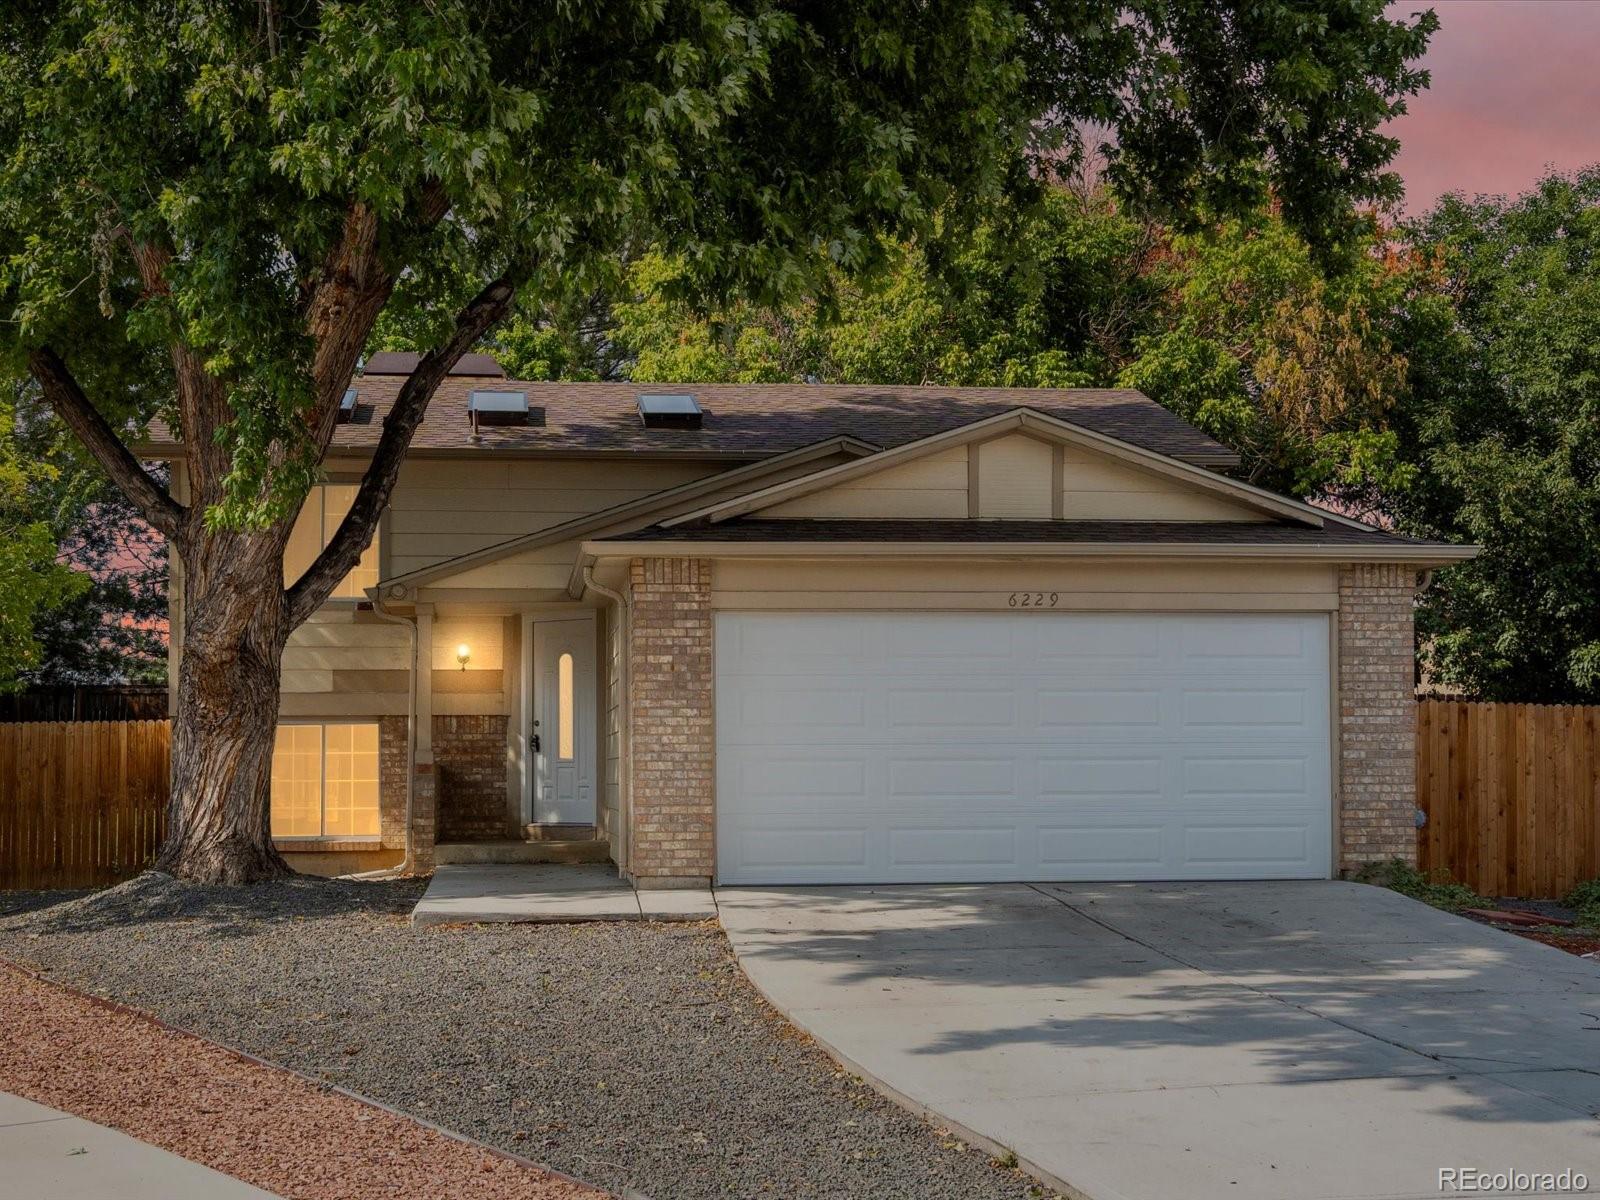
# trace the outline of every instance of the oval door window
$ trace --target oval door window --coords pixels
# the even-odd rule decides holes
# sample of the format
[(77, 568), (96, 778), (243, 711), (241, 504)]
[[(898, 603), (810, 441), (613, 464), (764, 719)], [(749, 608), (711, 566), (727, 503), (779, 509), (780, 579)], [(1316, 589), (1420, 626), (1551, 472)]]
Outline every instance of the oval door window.
[(562, 653), (558, 660), (557, 696), (558, 736), (557, 754), (560, 760), (571, 761), (575, 758), (574, 741), (574, 690), (573, 657), (571, 653)]

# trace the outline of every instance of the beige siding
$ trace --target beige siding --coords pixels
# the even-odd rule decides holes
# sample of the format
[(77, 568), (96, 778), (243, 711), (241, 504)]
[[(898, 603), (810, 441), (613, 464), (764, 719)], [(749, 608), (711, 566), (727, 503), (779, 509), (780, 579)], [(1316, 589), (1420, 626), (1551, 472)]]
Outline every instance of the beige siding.
[(991, 440), (946, 450), (855, 478), (811, 494), (779, 502), (759, 511), (762, 517), (802, 519), (948, 519), (975, 516), (981, 519), (1103, 519), (1107, 520), (1258, 521), (1270, 519), (1266, 514), (1189, 482), (1078, 446), (1063, 446), (1025, 434), (1009, 434)]
[[(721, 610), (890, 610), (1011, 611), (1027, 593), (1030, 607), (1071, 611), (1331, 611), (1337, 607), (1337, 567), (1317, 564), (1150, 562), (968, 562), (856, 561), (820, 563), (725, 559), (716, 562), (712, 603)], [(1033, 600), (1044, 592), (1042, 606)]]
[(1049, 519), (1054, 515), (1055, 447), (1041, 440), (1021, 435), (1011, 435), (975, 445), (978, 481), (976, 515), (983, 519)]
[(390, 506), (384, 576), (399, 575), (699, 478), (721, 468), (713, 463), (615, 462), (555, 462), (532, 460), (484, 461), (413, 459), (404, 465)]
[(474, 567), (435, 581), (429, 586), (455, 589), (513, 589), (550, 592), (564, 592), (582, 539), (574, 539), (511, 554), (506, 557)]
[(959, 518), (968, 516), (968, 460), (966, 447), (957, 447), (879, 471), (813, 494), (780, 503), (760, 512), (763, 517), (813, 519), (842, 518)]
[(283, 659), (281, 712), (286, 716), (403, 715), (408, 704), (411, 657), (409, 633), (405, 627), (380, 620), (346, 606), (329, 606), (312, 617), (291, 634)]
[[(438, 715), (508, 715), (511, 691), (520, 687), (520, 664), (516, 656), (515, 637), (505, 616), (437, 615), (434, 622), (431, 657), (433, 714)], [(469, 649), (469, 661), (463, 670), (456, 655), (462, 643)]]
[(1156, 472), (1143, 470), (1091, 451), (1068, 446), (1063, 453), (1063, 517), (1072, 519), (1213, 521), (1260, 521), (1269, 519), (1266, 514)]

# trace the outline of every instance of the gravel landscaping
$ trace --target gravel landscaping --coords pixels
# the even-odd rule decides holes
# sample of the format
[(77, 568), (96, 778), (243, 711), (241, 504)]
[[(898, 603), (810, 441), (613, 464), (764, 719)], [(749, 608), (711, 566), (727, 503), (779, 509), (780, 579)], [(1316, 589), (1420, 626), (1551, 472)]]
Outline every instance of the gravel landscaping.
[(94, 895), (0, 894), (0, 953), (69, 984), (137, 1006), (171, 1023), (318, 1077), (616, 1192), (630, 1189), (651, 1198), (822, 1197), (925, 1200), (1047, 1196), (1033, 1180), (942, 1133), (852, 1078), (764, 1005), (737, 967), (716, 925), (619, 924), (412, 929), (405, 919), (422, 885), (301, 880), (240, 890), (198, 888), (150, 876)]
[[(154, 1021), (149, 1015), (40, 980), (0, 961), (0, 1011), (5, 1014), (6, 1037), (0, 1039), (0, 1089), (112, 1128), (288, 1200), (390, 1200), (394, 1197), (448, 1196), (452, 1200), (600, 1200), (604, 1193), (530, 1163), (451, 1136), (390, 1109), (378, 1107)], [(62, 1176), (60, 1186), (82, 1195)]]

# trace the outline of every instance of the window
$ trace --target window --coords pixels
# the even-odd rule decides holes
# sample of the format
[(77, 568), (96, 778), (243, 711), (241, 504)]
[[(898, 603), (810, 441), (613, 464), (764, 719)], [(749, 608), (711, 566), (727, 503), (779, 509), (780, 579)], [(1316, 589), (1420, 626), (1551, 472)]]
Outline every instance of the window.
[(702, 425), (703, 413), (692, 394), (640, 394), (636, 399), (643, 424), (649, 428), (670, 428), (699, 429)]
[(574, 723), (574, 691), (573, 656), (569, 653), (562, 653), (558, 659), (557, 698), (558, 720), (558, 758), (563, 761), (572, 761), (575, 756), (573, 727)]
[[(284, 555), (284, 580), (286, 587), (299, 578), (331, 539), (353, 503), (357, 490), (356, 485), (326, 484), (312, 489), (291, 533)], [(379, 542), (376, 534), (353, 570), (333, 589), (332, 598), (365, 600), (365, 589), (377, 585), (379, 569)]]
[(271, 774), (271, 828), (274, 838), (362, 838), (379, 836), (378, 726), (372, 723), (333, 723), (325, 724), (281, 724), (277, 727)]

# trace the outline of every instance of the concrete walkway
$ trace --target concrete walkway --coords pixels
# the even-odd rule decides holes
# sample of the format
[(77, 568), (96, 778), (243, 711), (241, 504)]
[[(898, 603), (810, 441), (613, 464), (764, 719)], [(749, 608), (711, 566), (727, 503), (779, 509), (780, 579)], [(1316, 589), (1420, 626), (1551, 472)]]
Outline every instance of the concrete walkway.
[(545, 864), (481, 865), (440, 865), (412, 915), (412, 924), (422, 926), (462, 923), (562, 923), (631, 920), (692, 921), (715, 918), (717, 910), (709, 888), (637, 891), (610, 866)]
[(0, 1196), (26, 1197), (30, 1200), (274, 1200), (271, 1194), (119, 1132), (0, 1091)]
[(1441, 1167), (1588, 1172), (1588, 1195), (1600, 1187), (1600, 966), (1361, 884), (1313, 883), (718, 889), (719, 913), (744, 970), (777, 1007), (852, 1067), (902, 1099), (989, 1144), (1011, 1148), (1025, 1166), (1068, 1192), (1101, 1200), (1282, 1200), (1439, 1197)]

